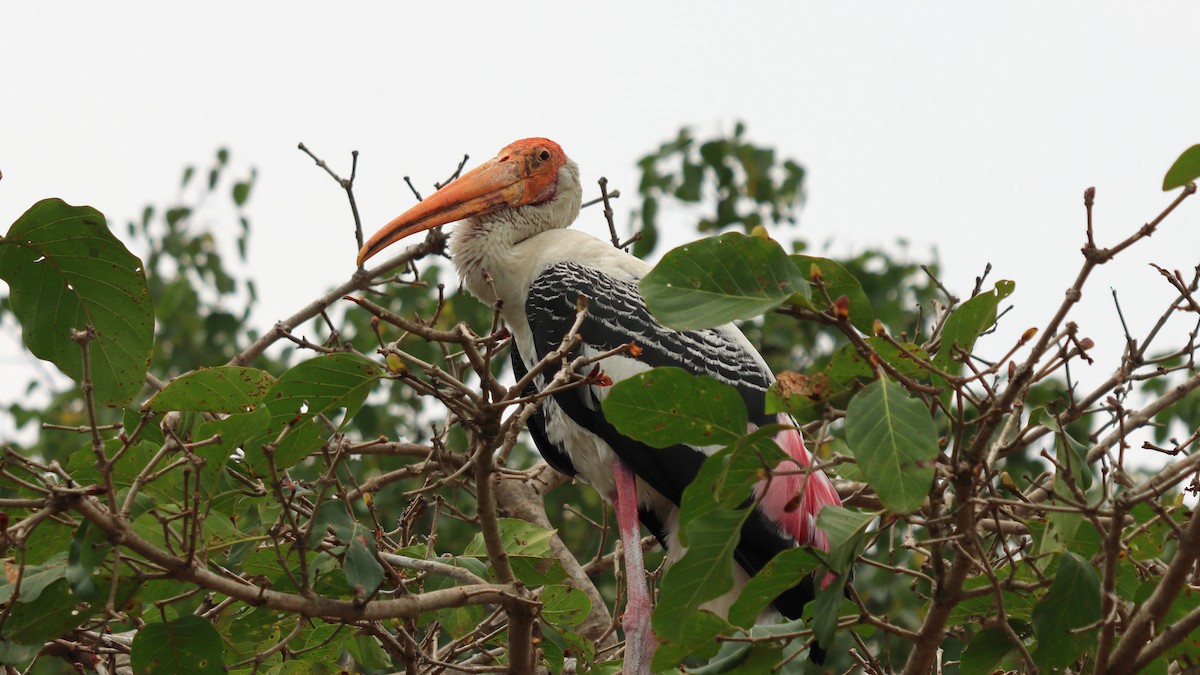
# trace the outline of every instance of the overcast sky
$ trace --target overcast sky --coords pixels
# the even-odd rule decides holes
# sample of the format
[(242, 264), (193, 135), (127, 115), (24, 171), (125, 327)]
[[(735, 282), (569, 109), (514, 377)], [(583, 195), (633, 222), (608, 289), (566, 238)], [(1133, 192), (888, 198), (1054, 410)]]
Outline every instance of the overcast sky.
[[(745, 120), (752, 140), (776, 147), (808, 168), (808, 197), (798, 234), (841, 255), (906, 239), (915, 258), (937, 248), (949, 287), (966, 293), (986, 263), (1016, 282), (1015, 308), (998, 340), (1045, 321), (1076, 273), (1083, 236), (1082, 190), (1096, 185), (1099, 242), (1112, 243), (1155, 215), (1172, 198), (1159, 190), (1163, 174), (1180, 152), (1200, 139), (1197, 29), (1200, 3), (716, 3), (242, 3), (24, 3), (8, 4), (0, 24), (0, 224), (4, 229), (35, 201), (52, 196), (103, 210), (119, 235), (144, 204), (173, 199), (182, 165), (206, 163), (219, 145), (231, 148), (235, 173), (256, 166), (260, 178), (249, 209), (255, 232), (250, 253), (263, 306), (255, 318), (264, 329), (353, 272), (355, 247), (346, 197), (295, 145), (302, 140), (340, 169), (348, 170), (350, 150), (361, 151), (356, 194), (368, 233), (413, 203), (402, 176), (424, 188), (447, 175), (464, 152), (480, 162), (517, 137), (546, 136), (558, 141), (581, 166), (586, 186), (605, 174), (614, 188), (635, 192), (635, 160), (687, 124), (707, 136)], [(1108, 288), (1119, 289), (1130, 324), (1146, 325), (1172, 293), (1147, 262), (1188, 270), (1200, 259), (1200, 207), (1192, 203), (1147, 242), (1100, 272), (1086, 298), (1081, 330), (1099, 343), (1106, 375), (1121, 347)], [(26, 372), (10, 324), (0, 336), (0, 399), (12, 401)], [(586, 210), (579, 226), (601, 234), (602, 215)], [(0, 418), (0, 441), (12, 425)]]

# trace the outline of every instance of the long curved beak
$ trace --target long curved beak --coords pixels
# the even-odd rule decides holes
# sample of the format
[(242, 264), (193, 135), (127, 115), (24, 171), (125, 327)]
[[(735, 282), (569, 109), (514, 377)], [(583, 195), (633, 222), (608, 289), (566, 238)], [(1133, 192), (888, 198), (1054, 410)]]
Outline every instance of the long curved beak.
[(357, 261), (360, 266), (389, 245), (404, 238), (440, 225), (496, 211), (502, 208), (521, 204), (526, 191), (526, 177), (520, 162), (513, 161), (508, 157), (496, 157), (470, 171), (420, 202), (376, 232), (360, 250)]

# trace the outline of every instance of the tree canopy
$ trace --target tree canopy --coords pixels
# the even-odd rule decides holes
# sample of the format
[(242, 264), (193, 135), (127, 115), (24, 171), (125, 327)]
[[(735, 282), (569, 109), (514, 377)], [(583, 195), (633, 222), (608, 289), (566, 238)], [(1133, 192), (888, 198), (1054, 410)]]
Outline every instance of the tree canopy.
[[(260, 335), (250, 324), (255, 282), (234, 273), (198, 214), (211, 199), (228, 200), (244, 259), (255, 172), (232, 178), (228, 151), (220, 150), (209, 167), (184, 170), (180, 203), (148, 208), (117, 238), (102, 211), (52, 198), (33, 204), (0, 241), (0, 274), (10, 289), (0, 311), (19, 323), (26, 348), (75, 381), (45, 406), (15, 404), (7, 411), (21, 424), (41, 425), (33, 445), (5, 444), (0, 469), (0, 542), (6, 575), (0, 587), (0, 661), (14, 672), (122, 672), (620, 672), (620, 565), (609, 510), (597, 494), (549, 469), (520, 432), (544, 395), (528, 396), (507, 365), (508, 337), (496, 310), (450, 288), (440, 229), (372, 269), (349, 270), (357, 242), (346, 242), (347, 280)], [(804, 168), (750, 139), (741, 123), (728, 134), (700, 140), (687, 129), (645, 156), (628, 227), (617, 226), (618, 196), (603, 181), (582, 218), (606, 219), (615, 246), (662, 259), (640, 287), (652, 310), (667, 325), (697, 329), (737, 320), (780, 377), (768, 395), (768, 412), (790, 412), (846, 502), (819, 514), (831, 550), (795, 549), (777, 557), (751, 580), (726, 617), (698, 609), (732, 584), (730, 559), (752, 486), (779, 463), (771, 445), (746, 432), (741, 402), (682, 372), (657, 372), (639, 386), (614, 386), (604, 410), (621, 432), (651, 444), (667, 419), (721, 430), (721, 446), (683, 497), (682, 522), (690, 550), (677, 564), (656, 570), (656, 670), (701, 673), (803, 672), (813, 639), (830, 646), (830, 669), (922, 673), (957, 666), (959, 672), (1163, 672), (1200, 666), (1200, 518), (1196, 509), (1200, 397), (1195, 361), (1200, 273), (1158, 268), (1178, 295), (1150, 326), (1127, 326), (1124, 353), (1103, 382), (1083, 387), (1072, 374), (1095, 346), (1071, 314), (1097, 267), (1132, 251), (1196, 191), (1200, 146), (1191, 147), (1165, 174), (1164, 191), (1178, 190), (1159, 213), (1108, 245), (1092, 229), (1095, 190), (1084, 191), (1079, 272), (1057, 311), (995, 354), (976, 347), (1028, 288), (983, 272), (972, 289), (947, 289), (934, 260), (910, 261), (878, 249), (840, 260), (814, 254), (795, 227), (804, 197)], [(828, 579), (802, 621), (755, 626), (759, 613), (779, 592), (814, 572)], [(579, 382), (587, 372), (565, 347), (541, 363), (562, 387)], [(662, 253), (660, 226), (682, 218), (704, 239)], [(355, 207), (352, 182), (318, 160)]]

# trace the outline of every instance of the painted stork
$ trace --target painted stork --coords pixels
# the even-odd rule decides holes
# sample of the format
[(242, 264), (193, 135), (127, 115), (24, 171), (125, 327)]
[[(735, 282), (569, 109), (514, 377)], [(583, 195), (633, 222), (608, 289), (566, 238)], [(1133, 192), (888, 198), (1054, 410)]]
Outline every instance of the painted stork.
[[(650, 267), (647, 263), (587, 234), (567, 229), (581, 212), (579, 169), (551, 139), (533, 138), (518, 141), (405, 212), (373, 235), (358, 254), (359, 265), (400, 239), (442, 224), (461, 221), (449, 238), (451, 258), (467, 290), (488, 305), (497, 303), (513, 337), (512, 363), (518, 377), (559, 346), (576, 319), (578, 297), (587, 296), (587, 315), (579, 332), (581, 354), (599, 354), (634, 341), (641, 349), (639, 355), (610, 356), (600, 365), (614, 382), (655, 366), (676, 366), (735, 386), (745, 399), (753, 425), (794, 421), (764, 414), (764, 394), (774, 378), (762, 358), (733, 324), (707, 330), (681, 331), (664, 327), (650, 314), (637, 286)], [(625, 557), (629, 589), (624, 621), (626, 637), (626, 672), (647, 672), (656, 643), (650, 628), (650, 604), (639, 542), (639, 519), (676, 560), (681, 554), (677, 524), (680, 499), (710, 449), (681, 445), (657, 450), (619, 434), (605, 418), (600, 404), (608, 388), (590, 384), (549, 396), (527, 426), (544, 459), (557, 470), (586, 481), (614, 504)], [(745, 524), (735, 556), (740, 585), (779, 552), (802, 544), (828, 549), (826, 535), (815, 527), (816, 515), (825, 504), (841, 504), (836, 491), (824, 473), (815, 472), (806, 477), (794, 471), (759, 484), (755, 510)], [(811, 579), (777, 597), (773, 607), (788, 618), (796, 618), (814, 593)], [(803, 467), (810, 458), (795, 427), (776, 436), (781, 447)], [(716, 611), (725, 611), (738, 588), (710, 606)]]

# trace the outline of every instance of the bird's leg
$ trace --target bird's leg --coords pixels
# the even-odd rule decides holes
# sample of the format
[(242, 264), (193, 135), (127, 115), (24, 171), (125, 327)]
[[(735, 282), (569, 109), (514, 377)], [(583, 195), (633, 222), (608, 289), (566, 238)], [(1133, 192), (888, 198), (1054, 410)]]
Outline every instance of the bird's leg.
[(627, 583), (627, 600), (623, 620), (626, 643), (625, 648), (624, 671), (625, 675), (641, 675), (650, 673), (650, 662), (657, 645), (651, 626), (651, 603), (647, 588), (646, 577), (640, 541), (636, 486), (636, 477), (633, 471), (618, 459), (613, 464), (616, 487), (614, 501), (620, 537), (622, 542)]

